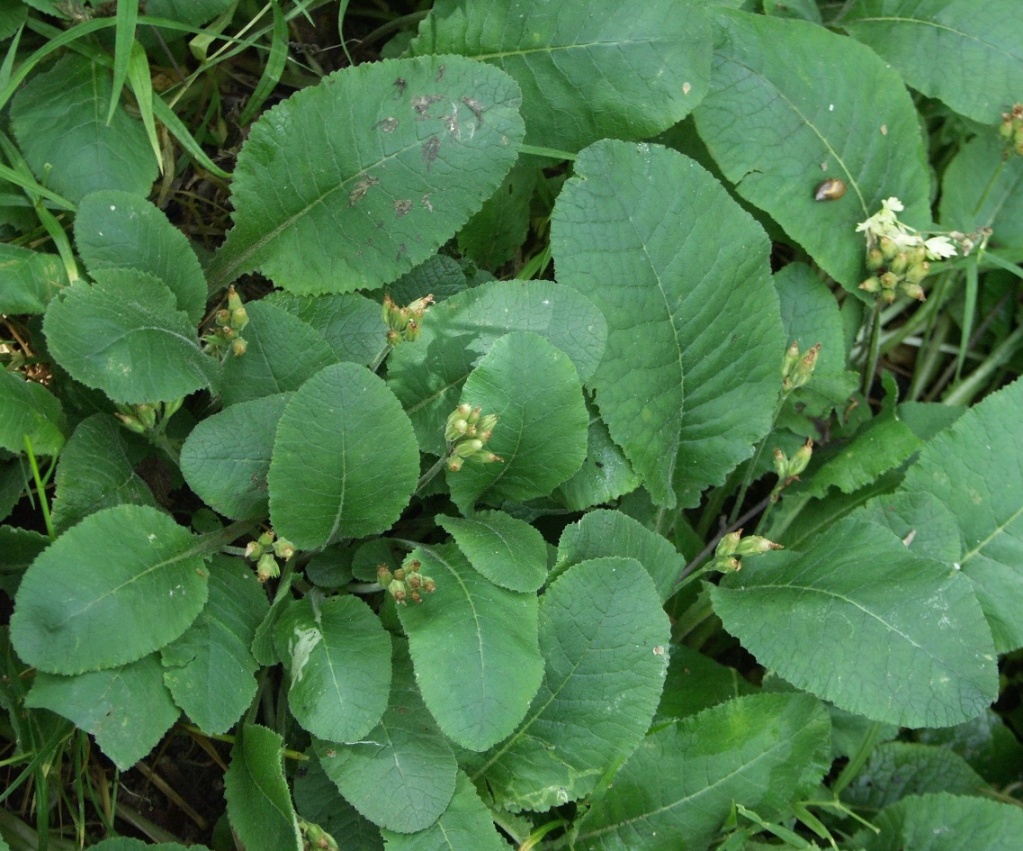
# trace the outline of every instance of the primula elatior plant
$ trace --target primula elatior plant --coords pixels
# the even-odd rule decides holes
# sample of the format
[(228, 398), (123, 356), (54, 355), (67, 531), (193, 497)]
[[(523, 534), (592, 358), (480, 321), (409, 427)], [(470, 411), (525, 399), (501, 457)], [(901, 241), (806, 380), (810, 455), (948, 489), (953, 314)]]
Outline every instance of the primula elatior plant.
[[(221, 1), (94, 4), (35, 0), (0, 10), (0, 183), (0, 516), (3, 594), (0, 848), (133, 848), (195, 840), (215, 849), (517, 849), (1016, 848), (1023, 832), (1020, 673), (1023, 613), (1023, 368), (1019, 262), (1023, 257), (1023, 21), (1015, 0), (719, 0), (441, 0), (428, 4)], [(208, 795), (175, 826), (139, 813), (134, 790), (182, 801), (169, 765), (187, 751), (209, 765)]]

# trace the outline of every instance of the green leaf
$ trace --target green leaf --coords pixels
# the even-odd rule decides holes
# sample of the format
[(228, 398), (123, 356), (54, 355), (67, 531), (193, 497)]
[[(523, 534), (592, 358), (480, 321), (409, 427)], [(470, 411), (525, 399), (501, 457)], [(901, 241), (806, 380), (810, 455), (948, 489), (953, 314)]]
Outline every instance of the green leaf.
[(27, 436), (35, 456), (57, 456), (65, 442), (65, 417), (59, 400), (41, 384), (25, 380), (18, 374), (0, 369), (0, 448), (19, 455), (26, 451), (25, 440)]
[(721, 483), (728, 472), (752, 453), (752, 444), (768, 431), (778, 390), (778, 370), (784, 347), (776, 297), (769, 282), (769, 242), (760, 227), (732, 200), (715, 178), (687, 157), (662, 147), (603, 141), (581, 152), (554, 209), (551, 238), (560, 282), (583, 292), (600, 308), (609, 324), (607, 348), (591, 384), (610, 432), (659, 505), (693, 505), (706, 485)]
[(276, 291), (261, 301), (284, 309), (310, 326), (324, 338), (333, 351), (338, 361), (348, 361), (368, 366), (385, 346), (387, 328), (382, 318), (380, 305), (361, 295), (355, 294), (343, 294), (316, 296), (302, 296)]
[(57, 255), (32, 251), (12, 244), (0, 243), (0, 313), (13, 315), (22, 314), (43, 314), (49, 301), (67, 284), (66, 273)]
[(144, 198), (118, 189), (90, 193), (79, 204), (75, 224), (75, 241), (81, 256), (91, 274), (105, 268), (133, 268), (150, 274), (162, 280), (176, 296), (178, 309), (186, 313), (194, 326), (202, 321), (206, 306), (207, 285), (197, 258), (184, 234), (172, 225), (163, 212)]
[(466, 514), (478, 499), (497, 506), (504, 501), (523, 501), (548, 494), (578, 470), (585, 458), (588, 418), (577, 373), (569, 357), (536, 333), (516, 332), (497, 340), (466, 381), (460, 403), (482, 408), (484, 414), (496, 414), (499, 420), (484, 451), (496, 453), (503, 460), (485, 464), (470, 457), (459, 472), (447, 474), (452, 500)]
[(756, 692), (755, 688), (735, 669), (721, 664), (698, 651), (682, 644), (672, 646), (666, 680), (656, 715), (661, 718), (684, 718), (721, 703)]
[(857, 518), (871, 521), (887, 527), (894, 534), (916, 555), (950, 564), (956, 561), (964, 550), (955, 517), (944, 503), (930, 493), (899, 491), (872, 499), (855, 514)]
[(199, 422), (189, 435), (181, 449), (180, 465), (182, 476), (195, 493), (217, 512), (232, 519), (262, 518), (268, 514), (267, 478), (276, 429), (285, 407), (294, 394), (281, 393), (237, 404)]
[(176, 400), (196, 390), (215, 386), (219, 379), (219, 363), (202, 352), (193, 326), (185, 313), (178, 309), (174, 293), (161, 281), (146, 273), (130, 269), (109, 268), (96, 271), (94, 286), (81, 281), (64, 290), (61, 297), (50, 302), (43, 327), (53, 357), (77, 380), (89, 387), (100, 389), (116, 402), (131, 404)]
[(248, 851), (302, 851), (303, 845), (282, 764), (283, 739), (274, 732), (255, 724), (244, 724), (238, 731), (231, 754), (231, 763), (224, 777), (228, 816), (233, 829)]
[(345, 851), (383, 851), (383, 842), (378, 828), (360, 815), (350, 803), (341, 797), (336, 786), (324, 772), (318, 761), (314, 759), (297, 766), (293, 789), (295, 807), (301, 817), (320, 826), (334, 837), (343, 837)]
[(190, 851), (202, 851), (207, 847), (193, 844), (187, 847), (175, 842), (161, 843), (146, 843), (138, 839), (123, 837), (118, 837), (111, 839), (104, 840), (90, 847), (94, 851), (155, 851)]
[(378, 724), (366, 736), (364, 741), (343, 745), (326, 742), (315, 742), (315, 750), (324, 770), (347, 800), (367, 818), (384, 828), (401, 833), (414, 833), (429, 827), (447, 809), (455, 789), (457, 766), (451, 748), (428, 712), (416, 685), (411, 661), (403, 644), (396, 643), (393, 658), (394, 671), (388, 708)]
[(311, 294), (380, 287), (427, 258), (459, 229), (495, 190), (515, 161), (523, 132), (518, 88), (508, 76), (494, 68), (457, 56), (429, 57), (368, 63), (336, 72), (268, 111), (253, 126), (237, 160), (233, 183), (234, 227), (207, 273), (215, 289), (258, 267), (275, 283), (292, 292)]
[[(986, 124), (994, 124), (1011, 104), (1019, 100), (1023, 85), (1023, 29), (1018, 16), (1019, 6), (1012, 0), (987, 0), (979, 5), (968, 0), (858, 0), (843, 14), (839, 25), (857, 39), (868, 45), (899, 72), (908, 85), (927, 96), (941, 100), (960, 114)], [(941, 58), (955, 56), (955, 73), (950, 73)]]
[(109, 124), (105, 121), (110, 101), (111, 77), (107, 70), (81, 56), (68, 53), (45, 73), (38, 74), (15, 95), (11, 103), (11, 126), (20, 148), (33, 173), (51, 189), (75, 203), (91, 192), (104, 189), (118, 189), (140, 196), (146, 195), (157, 175), (157, 165), (150, 150), (143, 125), (128, 115), (122, 107), (117, 107)]
[(275, 530), (303, 550), (323, 547), (342, 537), (364, 537), (389, 529), (408, 503), (419, 477), (419, 454), (411, 424), (382, 380), (361, 365), (342, 363), (325, 368), (308, 380), (287, 404), (279, 422), (268, 476), (271, 514)]
[(539, 644), (546, 663), (544, 680), (523, 723), (510, 738), (473, 764), (474, 780), (483, 778), (501, 808), (516, 811), (523, 809), (543, 811), (587, 795), (606, 771), (630, 754), (646, 733), (660, 696), (667, 666), (668, 622), (649, 576), (636, 560), (619, 558), (597, 558), (575, 566), (551, 585), (541, 600)]
[(525, 162), (521, 157), (492, 197), (485, 202), (482, 209), (469, 220), (458, 234), (459, 249), (480, 267), (493, 270), (512, 258), (524, 243), (529, 229), (530, 207), (539, 169), (535, 160)]
[(662, 602), (670, 597), (685, 568), (685, 560), (664, 537), (649, 530), (636, 520), (617, 511), (596, 510), (588, 513), (576, 523), (565, 527), (559, 542), (558, 559), (555, 570), (559, 572), (572, 565), (591, 559), (609, 556), (632, 558), (640, 562), (651, 577)]
[[(854, 294), (863, 278), (864, 241), (855, 231), (856, 225), (880, 209), (881, 200), (896, 195), (907, 208), (900, 219), (921, 228), (929, 223), (930, 185), (917, 114), (898, 74), (866, 47), (814, 24), (718, 9), (716, 14), (719, 30), (709, 93), (694, 114), (699, 133), (718, 165), (742, 197), (765, 211), (833, 277)], [(840, 178), (849, 189), (839, 200), (817, 202), (814, 190), (824, 178)]]
[(430, 308), (424, 320), (422, 335), (415, 345), (401, 345), (392, 353), (388, 362), (388, 382), (412, 419), (420, 444), (424, 451), (439, 455), (444, 451), (443, 435), (446, 418), (458, 403), (463, 384), (481, 356), (486, 354), (498, 339), (511, 332), (522, 331), (540, 335), (570, 358), (582, 382), (589, 381), (600, 361), (606, 337), (606, 323), (598, 308), (584, 295), (549, 281), (495, 282), (466, 291)]
[(121, 770), (126, 770), (149, 753), (178, 718), (180, 713), (163, 682), (160, 664), (154, 653), (123, 667), (67, 677), (39, 672), (25, 702), (28, 707), (49, 709), (69, 719), (79, 728), (93, 735), (106, 756)]
[(60, 455), (55, 477), (56, 487), (52, 510), (54, 526), (58, 532), (66, 530), (97, 510), (124, 504), (146, 505), (156, 508), (157, 502), (147, 484), (134, 470), (146, 451), (132, 441), (130, 435), (108, 414), (96, 414), (80, 422)]
[(59, 537), (31, 566), (22, 580), (10, 624), (12, 642), (23, 661), (48, 673), (67, 674), (120, 666), (140, 659), (176, 639), (193, 622), (207, 601), (207, 574), (196, 538), (162, 512), (146, 506), (122, 505), (94, 513)]
[(842, 794), (842, 803), (858, 809), (876, 812), (908, 796), (942, 792), (965, 795), (982, 795), (986, 790), (987, 784), (961, 756), (946, 748), (907, 742), (887, 742), (876, 747), (862, 770)]
[(943, 564), (915, 556), (882, 526), (849, 518), (832, 526), (826, 535), (816, 536), (805, 551), (781, 551), (760, 555), (710, 590), (713, 607), (725, 626), (759, 662), (793, 684), (850, 711), (878, 721), (913, 727), (950, 726), (981, 713), (997, 696), (995, 657), (988, 629), (969, 582)]
[(606, 0), (568, 6), (528, 0), (470, 0), (466, 2), (438, 2), (410, 47), (414, 54), (457, 53), (494, 64), (510, 74), (522, 88), (528, 144), (575, 151), (600, 138), (643, 139), (662, 131), (686, 116), (705, 94), (710, 68), (711, 37), (699, 1), (656, 0), (637, 6)]
[[(479, 270), (473, 275), (469, 275), (455, 259), (442, 254), (436, 254), (403, 275), (386, 288), (398, 305), (404, 305), (428, 294), (433, 294), (437, 303), (461, 292), (467, 288), (481, 282)], [(493, 280), (485, 277), (481, 280)]]
[(931, 794), (910, 797), (887, 809), (874, 819), (875, 826), (880, 828), (880, 835), (865, 835), (862, 847), (868, 851), (899, 851), (904, 848), (925, 851), (958, 851), (969, 848), (1011, 851), (1018, 846), (1023, 827), (1023, 812), (1015, 805), (974, 797), (963, 797), (947, 794)]
[(829, 767), (829, 720), (821, 704), (807, 695), (764, 694), (738, 698), (650, 734), (615, 776), (606, 794), (597, 800), (580, 822), (576, 849), (633, 849), (637, 851), (676, 851), (680, 837), (685, 837), (685, 848), (705, 849), (737, 803), (754, 810), (765, 820), (786, 817), (791, 804), (813, 791)]
[(540, 532), (523, 521), (499, 511), (480, 511), (469, 520), (441, 515), (435, 518), (437, 523), (454, 538), (459, 548), (477, 571), (497, 585), (514, 591), (527, 592), (538, 590), (547, 578), (547, 546)]
[(971, 581), (994, 635), (996, 649), (1001, 653), (1023, 646), (1023, 562), (1019, 556), (1023, 545), (1023, 462), (1019, 450), (1023, 437), (1023, 381), (1019, 380), (983, 400), (923, 447), (916, 464), (908, 470), (901, 491), (908, 494), (931, 493), (954, 515), (964, 544), (957, 564)]
[(408, 835), (382, 830), (388, 851), (462, 851), (470, 848), (474, 851), (507, 851), (508, 845), (495, 829), (490, 811), (478, 796), (470, 781), (460, 770), (456, 776), (456, 783), (454, 795), (448, 808), (433, 825), (418, 833)]
[(209, 600), (197, 619), (182, 636), (161, 650), (164, 681), (177, 703), (200, 729), (211, 736), (226, 733), (238, 720), (251, 703), (257, 688), (254, 675), (259, 666), (249, 650), (257, 627), (268, 611), (268, 601), (252, 570), (241, 559), (215, 556), (210, 569)]
[(366, 603), (354, 596), (340, 596), (322, 600), (308, 597), (291, 603), (279, 617), (274, 628), (275, 646), (289, 673), (288, 703), (292, 713), (300, 724), (315, 736), (335, 742), (351, 742), (362, 739), (375, 727), (386, 709), (391, 682), (391, 642), (379, 620)]
[(331, 348), (319, 333), (303, 321), (275, 304), (258, 301), (246, 305), (249, 321), (241, 334), (248, 346), (243, 356), (229, 358), (224, 365), (222, 388), (223, 404), (227, 406), (275, 394), (297, 390), (308, 378), (321, 369), (337, 362), (337, 358)]
[(587, 437), (587, 455), (581, 468), (568, 480), (556, 489), (555, 496), (570, 510), (581, 511), (596, 505), (610, 502), (638, 488), (643, 481), (632, 469), (621, 448), (617, 446), (611, 438), (606, 425), (596, 412), (595, 406), (588, 404), (587, 409), (590, 414), (590, 419)]
[(538, 599), (532, 594), (521, 594), (498, 587), (479, 574), (452, 544), (415, 550), (411, 556), (422, 563), (422, 575), (434, 578), (437, 592), (425, 596), (423, 604), (399, 607), (398, 612), (408, 638), (416, 676), (424, 701), (443, 732), (457, 744), (474, 751), (483, 751), (509, 735), (523, 718), (543, 677), (543, 664), (537, 644)]

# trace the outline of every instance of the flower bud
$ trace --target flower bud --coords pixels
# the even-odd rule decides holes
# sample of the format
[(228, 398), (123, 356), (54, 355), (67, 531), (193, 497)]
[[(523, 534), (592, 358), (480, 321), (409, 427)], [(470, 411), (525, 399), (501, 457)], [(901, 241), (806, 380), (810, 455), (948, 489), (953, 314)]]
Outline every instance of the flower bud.
[(902, 288), (902, 292), (907, 296), (922, 301), (923, 301), (927, 298), (923, 289), (919, 284), (906, 282)]
[(900, 275), (904, 273), (908, 265), (909, 259), (907, 252), (900, 252), (891, 262), (889, 266), (890, 271), (898, 275)]
[(277, 578), (280, 574), (280, 568), (272, 554), (265, 553), (258, 559), (256, 572), (257, 578), (260, 583), (264, 583), (272, 578)]
[(863, 290), (871, 294), (879, 292), (881, 288), (881, 282), (876, 276), (872, 276), (864, 281), (859, 285), (859, 289)]
[(881, 250), (875, 247), (870, 249), (867, 253), (866, 264), (867, 268), (872, 272), (876, 271), (884, 265), (885, 259)]
[(463, 466), (463, 462), (461, 458), (453, 457), (447, 461), (447, 468), (450, 472), (455, 473), (459, 472)]
[(133, 432), (141, 435), (146, 433), (146, 428), (136, 417), (121, 413), (116, 413), (115, 415), (127, 429)]
[(232, 311), (242, 308), (243, 303), (235, 287), (232, 285), (228, 287), (227, 298), (228, 308)]
[(785, 478), (787, 475), (789, 460), (783, 451), (779, 447), (775, 447), (773, 451), (773, 467), (775, 472), (779, 478)]
[(931, 264), (927, 261), (923, 261), (908, 269), (905, 275), (906, 282), (910, 284), (919, 284), (929, 273)]
[(736, 555), (741, 556), (762, 554), (771, 550), (780, 549), (784, 547), (763, 537), (754, 535), (741, 540), (735, 552)]
[(249, 321), (248, 313), (244, 307), (239, 307), (233, 310), (232, 310), (230, 315), (231, 319), (230, 323), (236, 330), (241, 331), (246, 327)]
[(244, 557), (249, 560), (257, 560), (263, 553), (263, 548), (258, 541), (250, 541), (246, 546)]
[(391, 583), (393, 576), (391, 572), (384, 563), (377, 566), (377, 575), (378, 583), (383, 587), (387, 587)]
[(879, 241), (879, 246), (885, 261), (891, 261), (899, 252), (899, 248), (894, 240), (887, 236), (882, 236)]
[(790, 460), (787, 473), (786, 478), (792, 478), (796, 477), (805, 470), (812, 456), (813, 445), (813, 441), (808, 439), (794, 454)]
[(483, 441), (477, 438), (463, 440), (454, 447), (453, 454), (455, 457), (468, 458), (478, 453), (483, 447)]
[(455, 419), (449, 419), (445, 431), (445, 438), (447, 442), (452, 442), (465, 435), (468, 428), (467, 420), (460, 418)]
[(793, 341), (784, 354), (781, 367), (781, 372), (783, 379), (788, 379), (792, 370), (799, 361), (800, 353), (798, 341)]
[(291, 542), (283, 538), (279, 538), (273, 545), (273, 550), (278, 557), (286, 560), (292, 558), (295, 553), (295, 547)]
[(741, 538), (742, 529), (723, 535), (715, 550), (715, 557), (720, 558), (731, 556), (735, 553)]
[(224, 309), (218, 309), (215, 314), (215, 320), (218, 325), (225, 326), (229, 325), (231, 320), (231, 311)]

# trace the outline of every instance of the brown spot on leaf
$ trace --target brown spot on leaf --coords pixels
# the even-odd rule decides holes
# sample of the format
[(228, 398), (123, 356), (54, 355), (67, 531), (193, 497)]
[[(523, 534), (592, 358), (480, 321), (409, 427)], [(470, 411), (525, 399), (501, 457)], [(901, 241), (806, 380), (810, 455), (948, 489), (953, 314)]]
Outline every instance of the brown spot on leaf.
[(484, 105), (480, 102), (474, 99), (463, 96), (462, 101), (473, 114), (477, 121), (477, 127), (481, 127), (483, 124), (483, 113), (486, 111)]
[(393, 132), (398, 127), (399, 123), (398, 119), (392, 117), (388, 117), (378, 122), (375, 127), (380, 128), (382, 132), (389, 133)]
[(412, 201), (409, 199), (401, 199), (393, 201), (393, 207), (396, 214), (399, 218), (408, 214), (412, 208)]
[(399, 243), (398, 250), (396, 256), (396, 261), (400, 261), (407, 253), (407, 248), (405, 243)]
[(412, 106), (418, 120), (422, 120), (431, 118), (428, 111), (431, 105), (442, 99), (442, 95), (435, 95), (423, 96), (414, 96), (411, 101)]
[(432, 136), (427, 141), (422, 144), (421, 151), (422, 159), (426, 167), (428, 173), (432, 164), (436, 160), (440, 147), (440, 139), (436, 136)]
[(404, 93), (406, 89), (407, 83), (405, 79), (400, 77), (395, 80), (394, 85), (396, 92), (396, 97), (401, 97)]
[(363, 198), (371, 187), (379, 183), (379, 179), (371, 176), (365, 176), (359, 180), (349, 194), (349, 206), (352, 207)]
[(435, 210), (434, 209), (430, 199), (430, 194), (424, 194), (421, 199), (420, 203), (431, 213)]
[(436, 82), (440, 82), (443, 78), (446, 69), (444, 65), (440, 65), (434, 80)]

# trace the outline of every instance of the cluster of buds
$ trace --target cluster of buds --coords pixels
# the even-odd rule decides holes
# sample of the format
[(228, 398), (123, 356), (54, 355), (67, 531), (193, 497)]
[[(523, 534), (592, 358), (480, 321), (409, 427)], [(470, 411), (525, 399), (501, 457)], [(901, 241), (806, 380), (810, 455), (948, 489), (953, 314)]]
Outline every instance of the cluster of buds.
[(1015, 103), (1010, 112), (1002, 113), (1002, 122), (999, 128), (999, 135), (1006, 143), (1005, 159), (1013, 153), (1023, 157), (1023, 104)]
[(926, 297), (920, 283), (930, 272), (930, 261), (956, 256), (957, 250), (949, 236), (935, 236), (925, 239), (922, 234), (898, 220), (897, 214), (905, 209), (899, 198), (891, 197), (883, 201), (881, 210), (857, 226), (857, 232), (866, 232), (866, 265), (870, 275), (858, 288), (877, 296), (886, 303), (892, 303), (899, 293), (922, 301)]
[(305, 820), (299, 817), (298, 823), (303, 842), (303, 851), (340, 851), (335, 839), (319, 825)]
[(429, 306), (435, 302), (432, 294), (419, 298), (404, 307), (399, 307), (388, 294), (384, 298), (382, 308), (382, 318), (388, 328), (386, 335), (387, 341), (392, 347), (402, 342), (413, 342), (420, 337), (422, 319)]
[(227, 307), (217, 310), (214, 316), (214, 326), (204, 338), (206, 351), (220, 358), (227, 352), (238, 358), (247, 351), (247, 341), (239, 335), (249, 322), (249, 317), (233, 284), (228, 290)]
[(277, 538), (274, 530), (268, 530), (246, 546), (245, 556), (248, 560), (256, 562), (256, 574), (260, 584), (280, 575), (280, 568), (277, 559), (286, 561), (295, 555), (295, 546), (285, 538)]
[(773, 465), (779, 479), (770, 496), (772, 502), (777, 502), (783, 489), (799, 478), (799, 474), (805, 470), (812, 456), (813, 441), (809, 439), (789, 458), (780, 448), (775, 447)]
[(169, 418), (181, 408), (184, 398), (169, 402), (146, 403), (131, 405), (117, 405), (115, 415), (127, 429), (137, 434), (143, 435), (156, 433), (160, 432)]
[(421, 562), (414, 559), (392, 573), (385, 564), (380, 564), (377, 569), (378, 581), (381, 587), (393, 597), (397, 604), (405, 604), (410, 600), (417, 604), (422, 602), (422, 593), (433, 593), (436, 589), (436, 584), (431, 577), (421, 574)]
[(812, 376), (822, 345), (819, 342), (805, 352), (801, 353), (798, 345), (798, 341), (794, 341), (784, 354), (781, 369), (783, 390), (787, 393), (808, 383)]
[(452, 472), (458, 472), (466, 459), (474, 459), (482, 463), (503, 462), (503, 458), (485, 449), (485, 445), (489, 440), (498, 420), (497, 414), (481, 415), (481, 407), (473, 407), (467, 404), (460, 404), (447, 418), (445, 430), (445, 439), (447, 443), (447, 469)]
[(723, 572), (738, 572), (741, 568), (741, 559), (745, 556), (751, 556), (782, 548), (783, 546), (760, 536), (749, 536), (743, 539), (741, 529), (723, 536), (716, 547), (713, 560), (710, 567)]

